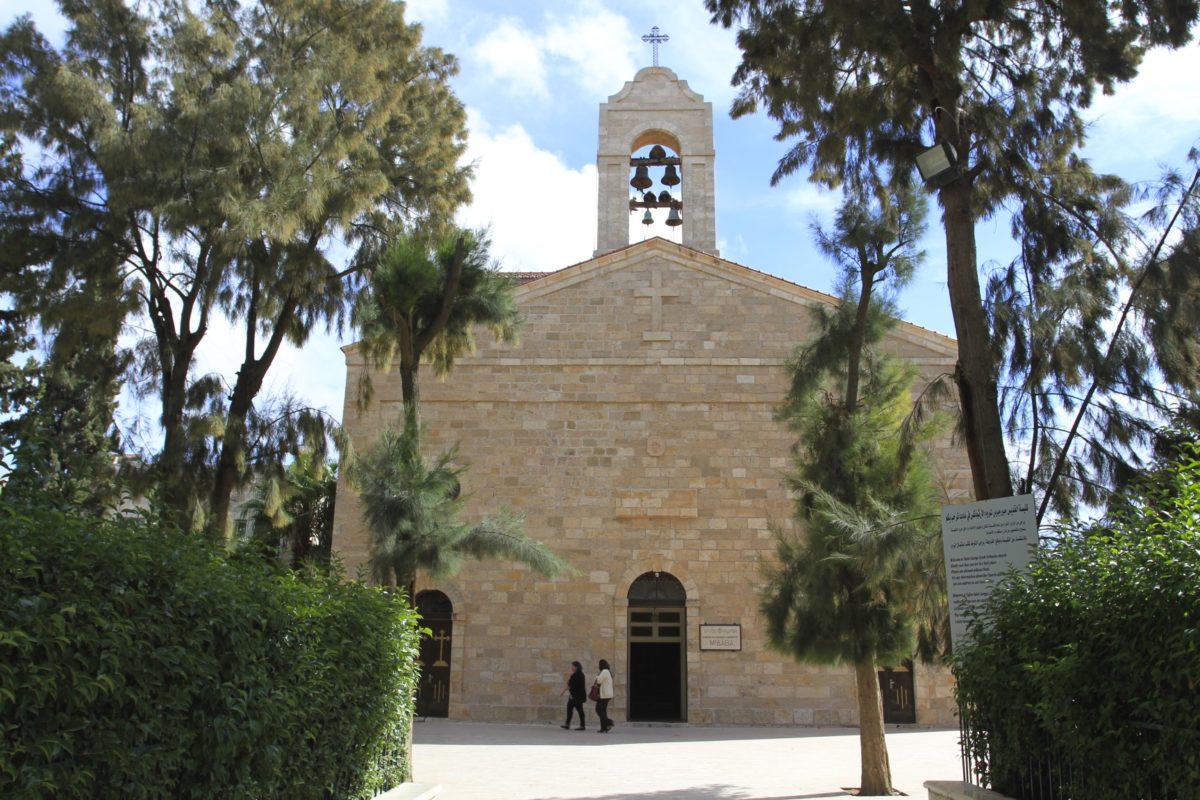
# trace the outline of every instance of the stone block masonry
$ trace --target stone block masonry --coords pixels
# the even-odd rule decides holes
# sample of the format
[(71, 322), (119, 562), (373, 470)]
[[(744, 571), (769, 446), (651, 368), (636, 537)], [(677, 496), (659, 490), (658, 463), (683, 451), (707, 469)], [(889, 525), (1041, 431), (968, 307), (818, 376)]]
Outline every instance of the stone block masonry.
[[(564, 705), (559, 695), (570, 661), (580, 660), (590, 681), (600, 657), (613, 664), (617, 690), (610, 713), (620, 722), (630, 709), (630, 586), (644, 573), (666, 573), (684, 586), (681, 719), (698, 724), (855, 725), (854, 677), (848, 668), (804, 666), (768, 649), (758, 611), (761, 565), (774, 557), (774, 529), (791, 529), (793, 502), (785, 480), (792, 437), (773, 415), (787, 388), (786, 360), (810, 334), (810, 307), (833, 299), (699, 251), (654, 239), (541, 278), (518, 289), (517, 299), (527, 321), (518, 344), (497, 344), (482, 334), (476, 354), (460, 360), (446, 382), (422, 372), (422, 414), (430, 454), (457, 443), (464, 464), (468, 515), (475, 518), (505, 506), (523, 515), (527, 534), (546, 543), (578, 569), (577, 576), (546, 579), (505, 561), (472, 562), (455, 578), (418, 585), (446, 593), (454, 607), (449, 714), (454, 718), (516, 722), (559, 720)], [(888, 344), (932, 376), (953, 368), (954, 342), (937, 334), (902, 324)], [(361, 417), (348, 400), (344, 421), (355, 446), (361, 449), (400, 411), (394, 375), (374, 375), (377, 403)], [(953, 699), (947, 674), (916, 665), (917, 723), (952, 724)], [(334, 543), (352, 576), (367, 556), (367, 540), (352, 493), (340, 486)], [(966, 457), (946, 439), (936, 445), (939, 478), (951, 497), (969, 495)], [(741, 649), (735, 652), (700, 650), (699, 624), (741, 625)], [(349, 388), (366, 368), (354, 347), (347, 349)]]

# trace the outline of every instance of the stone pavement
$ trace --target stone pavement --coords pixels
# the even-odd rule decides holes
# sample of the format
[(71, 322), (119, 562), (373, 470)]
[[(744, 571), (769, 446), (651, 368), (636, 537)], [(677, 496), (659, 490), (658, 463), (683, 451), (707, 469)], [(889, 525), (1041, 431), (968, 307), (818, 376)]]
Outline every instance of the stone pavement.
[[(817, 728), (703, 727), (619, 723), (612, 733), (601, 735), (594, 729), (564, 731), (556, 724), (496, 724), (430, 719), (414, 724), (414, 781), (442, 784), (439, 800), (621, 800), (628, 797), (655, 800), (792, 800), (849, 797), (859, 778), (859, 746), (857, 729)], [(924, 780), (962, 780), (957, 730), (888, 726), (887, 739), (895, 788), (911, 796), (925, 798)]]

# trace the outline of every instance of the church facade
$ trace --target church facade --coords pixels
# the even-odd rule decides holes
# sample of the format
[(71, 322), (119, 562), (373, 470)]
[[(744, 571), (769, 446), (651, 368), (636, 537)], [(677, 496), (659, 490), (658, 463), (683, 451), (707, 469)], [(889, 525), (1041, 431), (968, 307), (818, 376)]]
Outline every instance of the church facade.
[[(526, 280), (515, 293), (526, 320), (518, 343), (502, 345), (483, 334), (473, 355), (459, 359), (447, 381), (426, 377), (421, 386), (421, 413), (430, 454), (458, 444), (470, 516), (476, 518), (505, 506), (524, 516), (526, 533), (572, 563), (578, 574), (548, 579), (506, 561), (471, 562), (452, 579), (418, 582), (418, 602), (434, 635), (425, 642), (419, 713), (485, 721), (562, 722), (561, 692), (571, 660), (581, 661), (590, 680), (601, 657), (612, 665), (617, 688), (610, 715), (617, 720), (706, 724), (853, 725), (857, 720), (852, 669), (802, 665), (768, 648), (757, 604), (762, 564), (774, 557), (774, 529), (796, 526), (786, 481), (792, 437), (772, 413), (787, 391), (786, 361), (811, 335), (811, 308), (836, 302), (826, 295), (720, 258), (716, 247), (711, 106), (666, 68), (649, 67), (600, 108), (598, 251), (591, 260)], [(910, 665), (881, 665), (880, 677), (891, 722), (953, 723), (952, 688), (944, 670)], [(356, 348), (349, 346), (344, 424), (357, 449), (363, 449), (400, 413), (400, 388), (393, 375), (374, 375), (375, 402), (360, 414), (351, 395), (367, 365)], [(900, 322), (886, 344), (930, 378), (955, 368), (956, 342), (935, 332)], [(333, 542), (351, 574), (368, 558), (369, 541), (353, 491), (340, 485)], [(934, 456), (949, 501), (968, 499), (970, 482), (965, 455), (946, 438)], [(681, 244), (658, 238), (629, 245), (629, 216), (653, 210), (681, 219)], [(661, 193), (630, 192), (630, 177), (643, 167), (679, 177)]]

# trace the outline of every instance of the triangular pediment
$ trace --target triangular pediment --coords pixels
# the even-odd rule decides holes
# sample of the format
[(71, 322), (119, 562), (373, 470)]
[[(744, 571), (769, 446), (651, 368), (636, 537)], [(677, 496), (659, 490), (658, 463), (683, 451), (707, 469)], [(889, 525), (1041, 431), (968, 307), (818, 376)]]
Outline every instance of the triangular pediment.
[[(654, 326), (653, 311), (657, 305), (662, 331), (648, 330), (642, 334), (671, 334), (667, 305), (685, 303), (696, 308), (696, 313), (674, 314), (687, 320), (689, 328), (721, 321), (721, 327), (728, 328), (729, 316), (745, 318), (750, 328), (761, 328), (769, 317), (777, 320), (792, 334), (807, 328), (811, 317), (806, 310), (816, 306), (833, 306), (839, 301), (835, 297), (707, 253), (655, 237), (530, 280), (515, 291), (519, 306), (532, 309), (556, 306), (567, 309), (602, 305), (635, 327), (641, 304), (649, 308)], [(901, 349), (915, 356), (914, 347), (927, 352), (927, 357), (956, 357), (956, 343), (952, 338), (901, 320), (888, 336), (907, 345)], [(634, 303), (621, 303), (620, 290), (632, 296)], [(646, 284), (640, 287), (625, 285), (640, 282)], [(790, 335), (791, 347), (799, 342)], [(626, 335), (634, 335), (632, 327), (626, 329)]]
[[(495, 360), (566, 364), (593, 363), (688, 363), (781, 365), (814, 334), (812, 308), (837, 304), (835, 297), (704, 252), (656, 237), (552, 272), (525, 278), (513, 293), (525, 320), (518, 342), (500, 343), (481, 331), (475, 353), (457, 359), (458, 366)], [(941, 334), (901, 321), (888, 333), (885, 349), (925, 366), (949, 369), (957, 356), (956, 341)], [(359, 361), (356, 345), (345, 347), (349, 360)]]

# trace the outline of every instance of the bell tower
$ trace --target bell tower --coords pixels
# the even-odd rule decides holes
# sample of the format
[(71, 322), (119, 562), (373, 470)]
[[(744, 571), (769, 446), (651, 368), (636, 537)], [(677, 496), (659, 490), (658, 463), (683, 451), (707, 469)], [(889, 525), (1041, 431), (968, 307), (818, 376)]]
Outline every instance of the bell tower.
[(630, 214), (639, 214), (648, 222), (661, 214), (670, 227), (681, 227), (683, 245), (717, 255), (715, 228), (714, 146), (712, 104), (695, 92), (671, 70), (657, 65), (640, 69), (635, 78), (600, 106), (597, 166), (599, 175), (597, 256), (629, 245)]

